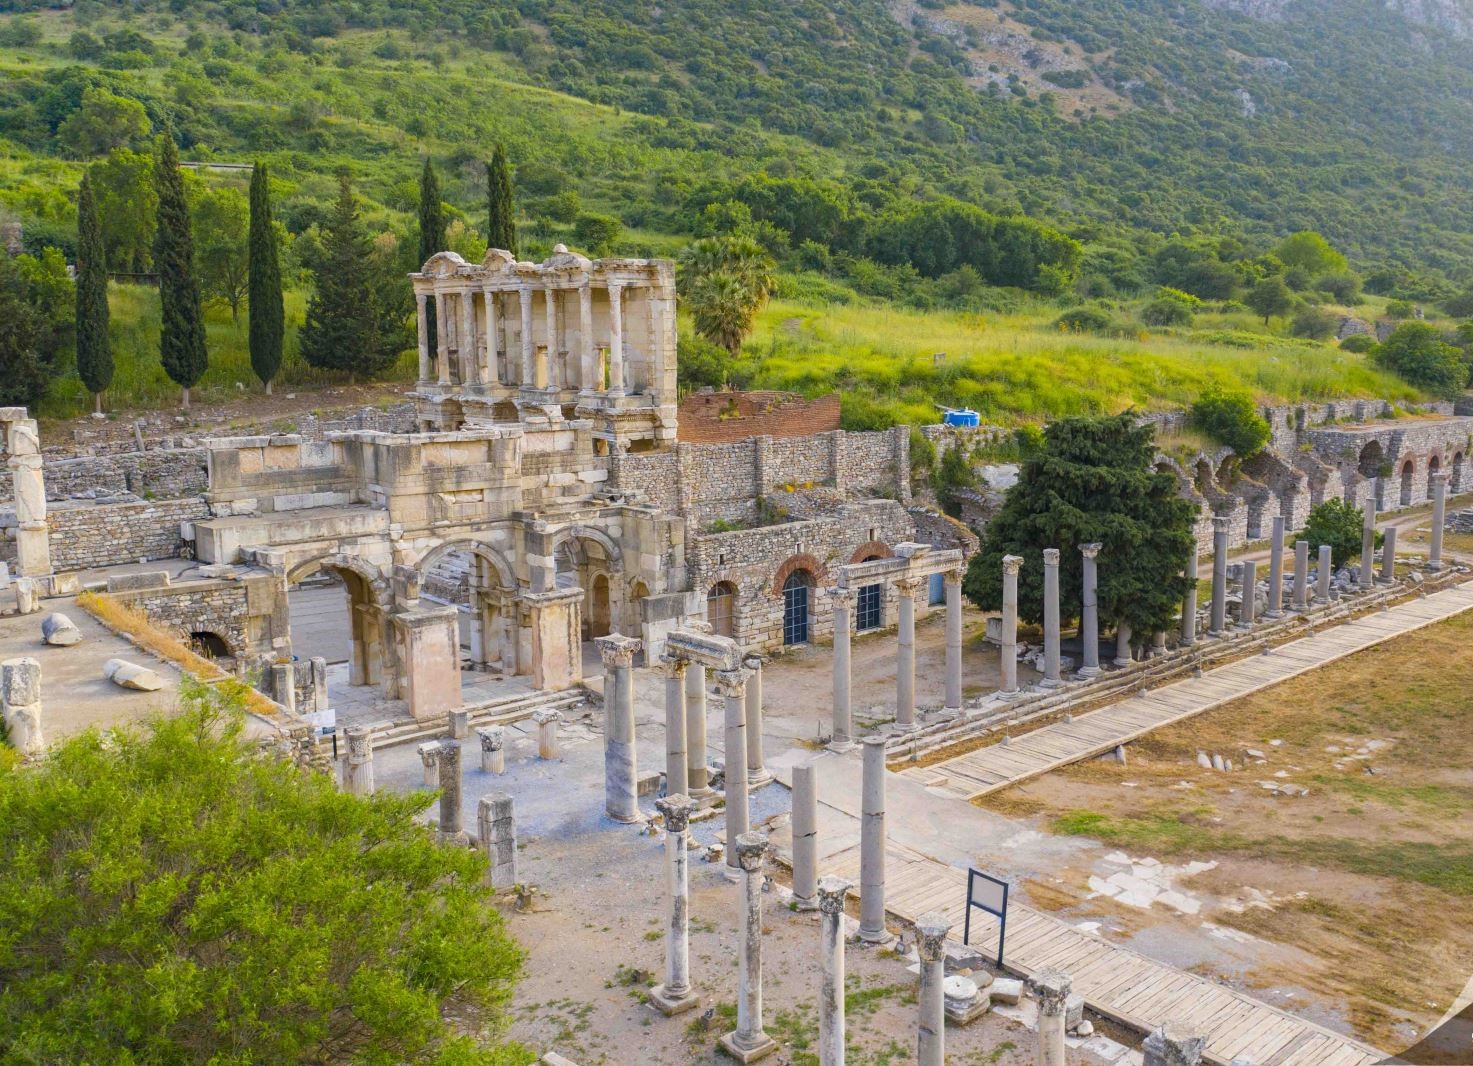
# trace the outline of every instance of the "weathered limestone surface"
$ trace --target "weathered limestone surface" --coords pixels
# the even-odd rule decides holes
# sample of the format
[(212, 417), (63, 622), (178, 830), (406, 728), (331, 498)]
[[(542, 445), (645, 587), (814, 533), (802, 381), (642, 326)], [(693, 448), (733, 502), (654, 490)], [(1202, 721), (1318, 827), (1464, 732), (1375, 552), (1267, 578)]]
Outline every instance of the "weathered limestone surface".
[(799, 911), (810, 911), (818, 905), (814, 895), (817, 890), (817, 829), (818, 809), (815, 767), (809, 762), (792, 767), (792, 810), (791, 821), (792, 843), (793, 901)]
[(345, 731), (346, 746), (340, 761), (341, 786), (350, 794), (364, 796), (372, 794), (375, 790), (372, 738), (372, 730), (365, 726), (349, 726)]
[(72, 646), (81, 642), (82, 634), (68, 616), (59, 612), (53, 612), (42, 618), (41, 627), (43, 640), (47, 645), (58, 646)]
[(1201, 1062), (1205, 1040), (1195, 1029), (1181, 1022), (1168, 1021), (1148, 1035), (1142, 1047), (1144, 1055), (1144, 1066), (1197, 1066)]
[(951, 923), (942, 912), (927, 912), (916, 919), (917, 950), (920, 962), (920, 979), (917, 1054), (918, 1066), (944, 1066), (945, 1009), (944, 990), (944, 964), (945, 942)]
[(885, 741), (883, 737), (869, 736), (863, 742), (860, 901), (860, 938), (870, 943), (886, 943), (892, 938), (885, 926), (885, 854), (887, 843), (885, 804)]
[(478, 727), (476, 731), (479, 740), (481, 752), (481, 768), (483, 772), (500, 775), (505, 772), (505, 728), (501, 726)]
[(844, 937), (845, 901), (853, 882), (829, 874), (821, 879), (816, 884), (817, 906), (821, 913), (820, 938), (821, 987), (819, 1001), (819, 1056), (821, 1066), (842, 1066), (845, 1061), (845, 976)]
[(1072, 990), (1072, 981), (1068, 975), (1055, 968), (1046, 968), (1029, 979), (1029, 986), (1039, 1003), (1037, 1066), (1066, 1066), (1065, 1032), (1067, 1002)]
[(157, 691), (163, 687), (163, 683), (154, 670), (117, 658), (106, 660), (103, 669), (104, 676), (120, 687), (141, 691)]
[(10, 745), (23, 755), (39, 755), (46, 749), (42, 730), (41, 665), (35, 658), (21, 657), (0, 662), (0, 712), (3, 716)]
[(766, 835), (759, 833), (744, 833), (735, 839), (734, 851), (741, 871), (741, 886), (744, 905), (742, 940), (739, 952), (738, 1016), (736, 1030), (720, 1039), (721, 1047), (736, 1060), (744, 1064), (758, 1061), (777, 1051), (779, 1046), (764, 1030), (762, 990), (762, 894), (763, 864), (768, 845)]
[(664, 982), (650, 989), (650, 999), (663, 1014), (670, 1016), (689, 1010), (698, 1005), (699, 1000), (690, 983), (689, 926), (688, 846), (689, 818), (695, 804), (682, 793), (656, 800), (656, 807), (664, 818), (665, 832), (666, 883), (669, 912), (666, 940), (666, 969)]
[(513, 797), (509, 793), (494, 791), (481, 796), (478, 806), (478, 840), (488, 856), (488, 879), (493, 888), (499, 890), (509, 888), (517, 884), (517, 840)]

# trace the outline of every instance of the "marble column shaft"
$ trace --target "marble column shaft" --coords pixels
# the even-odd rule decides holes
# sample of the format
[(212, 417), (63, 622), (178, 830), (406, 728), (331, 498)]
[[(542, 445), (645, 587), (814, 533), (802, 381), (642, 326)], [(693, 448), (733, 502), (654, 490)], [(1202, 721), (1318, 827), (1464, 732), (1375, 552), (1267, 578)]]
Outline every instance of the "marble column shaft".
[(1381, 580), (1386, 583), (1395, 583), (1395, 556), (1397, 536), (1397, 527), (1389, 524), (1383, 531), (1383, 538)]
[(46, 750), (42, 728), (42, 674), (40, 660), (28, 656), (5, 660), (0, 666), (0, 713), (6, 727), (9, 744), (23, 756), (41, 755)]
[(1359, 584), (1362, 590), (1368, 590), (1374, 586), (1374, 549), (1376, 510), (1373, 503), (1368, 502), (1365, 508), (1362, 535), (1360, 568), (1359, 575)]
[(718, 685), (724, 698), (724, 757), (726, 853), (727, 865), (734, 870), (738, 865), (738, 856), (731, 844), (749, 830), (748, 784), (745, 761), (746, 745), (745, 698), (747, 677), (744, 669), (718, 671)]
[(481, 749), (481, 768), (483, 772), (500, 775), (505, 772), (505, 727), (501, 726), (480, 727), (476, 730)]
[(666, 891), (669, 908), (666, 942), (665, 982), (651, 990), (651, 998), (663, 1013), (673, 1014), (696, 1006), (697, 997), (693, 993), (690, 981), (689, 934), (689, 818), (695, 804), (684, 794), (673, 794), (656, 801), (656, 807), (663, 816), (665, 825)]
[(429, 382), (432, 372), (432, 365), (428, 347), (427, 294), (416, 293), (418, 372), (418, 381)]
[(1005, 694), (1013, 694), (1019, 691), (1017, 676), (1018, 572), (1024, 562), (1021, 556), (1005, 555), (1003, 559), (1002, 608), (1000, 650), (1001, 692)]
[(762, 970), (762, 897), (763, 863), (768, 841), (762, 833), (745, 833), (735, 839), (734, 849), (740, 866), (744, 907), (742, 940), (739, 955), (739, 980), (736, 1030), (726, 1038), (741, 1061), (751, 1061), (777, 1046), (765, 1032), (763, 1025)]
[(1050, 966), (1030, 978), (1029, 984), (1039, 1004), (1038, 1025), (1038, 1052), (1035, 1066), (1066, 1066), (1065, 1028), (1067, 1000), (1072, 990), (1072, 981), (1068, 975)]
[(687, 745), (687, 715), (685, 694), (687, 662), (680, 659), (668, 659), (662, 663), (665, 686), (666, 796), (689, 795), (689, 775)]
[(1060, 549), (1043, 549), (1044, 583), (1043, 627), (1044, 631), (1044, 673), (1043, 686), (1054, 687), (1061, 683), (1060, 649), (1061, 633), (1059, 569), (1061, 555)]
[(522, 364), (521, 385), (530, 387), (534, 384), (535, 377), (533, 333), (532, 290), (527, 284), (518, 289), (521, 331), (521, 360)]
[(557, 321), (557, 292), (549, 281), (544, 291), (547, 359), (542, 388), (558, 388), (562, 383), (556, 377), (556, 362), (560, 349)]
[(1117, 667), (1127, 667), (1133, 663), (1132, 640), (1133, 633), (1130, 625), (1122, 621), (1117, 623), (1116, 636), (1116, 651), (1114, 663)]
[(478, 380), (483, 384), (497, 383), (500, 379), (498, 348), (499, 327), (497, 306), (498, 294), (488, 286), (484, 286), (482, 292), (484, 311), (484, 330), (485, 356), (478, 364), (479, 373)]
[(845, 976), (844, 915), (845, 899), (853, 884), (849, 881), (830, 874), (817, 882), (818, 906), (821, 913), (821, 988), (819, 1004), (819, 1066), (842, 1066), (845, 1062)]
[(1283, 563), (1285, 539), (1285, 518), (1281, 515), (1275, 517), (1272, 525), (1268, 599), (1265, 614), (1265, 618), (1280, 618), (1283, 613)]
[(1437, 571), (1442, 569), (1442, 551), (1446, 506), (1447, 475), (1441, 471), (1431, 474), (1433, 503), (1432, 522), (1427, 566), (1429, 570)]
[[(627, 823), (639, 820), (640, 816), (637, 800), (637, 767), (632, 660), (641, 643), (635, 638), (613, 635), (596, 640), (606, 670), (605, 693), (607, 732), (605, 747), (606, 813), (614, 820)], [(613, 685), (611, 693), (608, 687), (611, 672)]]
[(493, 791), (481, 796), (478, 805), (478, 839), (488, 858), (488, 879), (493, 889), (507, 889), (517, 884), (517, 841), (513, 798), (509, 793)]
[(1082, 648), (1082, 666), (1075, 672), (1081, 677), (1093, 677), (1099, 675), (1099, 637), (1097, 587), (1097, 558), (1102, 545), (1098, 543), (1079, 545), (1082, 556), (1082, 596), (1080, 633)]
[(685, 691), (688, 794), (695, 798), (707, 797), (712, 793), (709, 783), (709, 771), (707, 763), (707, 736), (706, 669), (704, 665), (692, 662), (686, 666)]
[(1195, 645), (1197, 620), (1199, 553), (1194, 539), (1185, 573), (1189, 583), (1183, 599), (1180, 636), (1183, 647)]
[(459, 349), (459, 357), (461, 369), (461, 380), (464, 384), (479, 381), (477, 334), (473, 290), (467, 289), (459, 294), (463, 320), (463, 327), (460, 333), (461, 341)]
[(851, 691), (851, 638), (852, 616), (856, 593), (848, 588), (834, 588), (829, 590), (832, 605), (834, 626), (833, 660), (832, 731), (831, 748), (838, 751), (848, 750), (853, 742)]
[(590, 281), (585, 280), (578, 289), (579, 305), (580, 387), (586, 391), (602, 390), (602, 382), (596, 379), (597, 356), (593, 335), (592, 292)]
[(439, 741), (437, 755), (440, 793), (439, 812), (439, 831), (442, 837), (455, 836), (463, 831), (462, 805), (461, 747), (458, 741), (447, 738)]
[(745, 699), (746, 721), (746, 765), (748, 774), (749, 788), (770, 782), (771, 776), (765, 768), (763, 740), (763, 680), (762, 667), (765, 660), (760, 655), (748, 655), (743, 657), (743, 667), (749, 671)]
[(346, 748), (342, 757), (342, 787), (347, 793), (363, 796), (372, 794), (375, 790), (372, 738), (372, 730), (366, 726), (349, 726), (345, 731)]
[(623, 285), (610, 282), (607, 287), (609, 303), (609, 361), (608, 365), (609, 387), (608, 392), (622, 394), (625, 388), (625, 373), (622, 328), (622, 297)]
[(1309, 552), (1310, 545), (1307, 541), (1300, 539), (1295, 542), (1295, 573), (1294, 577), (1292, 605), (1293, 610), (1302, 612), (1308, 609), (1308, 586)]
[(895, 721), (898, 726), (908, 728), (915, 724), (915, 595), (921, 583), (916, 579), (903, 578), (895, 581), (898, 598), (896, 710)]
[(450, 384), (448, 316), (446, 312), (445, 295), (437, 291), (434, 298), (434, 305), (436, 317), (436, 376), (438, 384), (445, 385)]
[(1257, 565), (1255, 560), (1243, 560), (1242, 565), (1242, 573), (1240, 593), (1241, 599), (1239, 617), (1239, 623), (1243, 628), (1251, 627), (1255, 620), (1256, 602)]
[(885, 925), (885, 853), (887, 845), (886, 818), (885, 739), (872, 735), (863, 741), (860, 879), (860, 937), (867, 942), (883, 942), (889, 938)]
[(962, 706), (962, 647), (963, 619), (962, 596), (962, 570), (958, 568), (945, 572), (943, 579), (946, 611), (945, 628), (945, 710), (952, 713), (960, 713)]
[(1330, 598), (1333, 564), (1331, 548), (1328, 544), (1319, 546), (1318, 560), (1317, 601), (1321, 603), (1328, 603)]
[(920, 972), (919, 976), (917, 1058), (918, 1066), (944, 1066), (945, 1022), (944, 975), (945, 942), (951, 923), (944, 913), (930, 912), (918, 916), (915, 925)]
[(818, 815), (816, 769), (812, 763), (796, 764), (792, 770), (791, 812), (793, 897), (798, 910), (811, 910), (816, 905), (815, 896), (817, 881), (817, 819)]
[(1227, 569), (1229, 546), (1229, 519), (1224, 516), (1214, 516), (1213, 521), (1214, 532), (1211, 615), (1209, 636), (1220, 637), (1226, 628)]

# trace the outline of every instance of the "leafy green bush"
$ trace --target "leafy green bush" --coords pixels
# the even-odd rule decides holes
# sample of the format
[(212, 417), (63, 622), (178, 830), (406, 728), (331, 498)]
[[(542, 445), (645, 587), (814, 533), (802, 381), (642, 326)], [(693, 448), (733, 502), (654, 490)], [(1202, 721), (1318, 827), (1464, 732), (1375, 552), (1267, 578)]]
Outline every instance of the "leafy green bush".
[(1338, 317), (1321, 308), (1309, 307), (1296, 314), (1291, 324), (1291, 334), (1296, 337), (1317, 340), (1326, 340), (1333, 336), (1338, 325)]
[(1158, 298), (1145, 305), (1140, 313), (1141, 321), (1150, 326), (1190, 326), (1194, 320), (1190, 307), (1181, 301), (1165, 298)]
[(1271, 436), (1271, 426), (1257, 411), (1252, 399), (1245, 393), (1229, 393), (1216, 386), (1206, 390), (1191, 407), (1190, 418), (1192, 425), (1213, 439), (1232, 448), (1239, 458), (1246, 459), (1260, 452)]
[(1386, 316), (1391, 319), (1400, 321), (1412, 318), (1415, 313), (1415, 307), (1410, 301), (1395, 299), (1388, 302), (1386, 309)]
[(1114, 320), (1107, 312), (1095, 307), (1082, 306), (1067, 310), (1057, 318), (1053, 324), (1054, 328), (1063, 332), (1107, 334), (1114, 329)]
[(1410, 383), (1445, 399), (1456, 398), (1468, 384), (1468, 370), (1461, 350), (1445, 342), (1437, 329), (1424, 322), (1413, 321), (1400, 324), (1386, 341), (1377, 346), (1372, 356), (1375, 362), (1397, 374)]
[(1365, 333), (1357, 333), (1345, 337), (1340, 340), (1339, 345), (1342, 350), (1357, 353), (1365, 353), (1373, 351), (1377, 346), (1377, 342), (1373, 334)]
[[(1332, 565), (1343, 565), (1361, 556), (1364, 516), (1362, 509), (1353, 506), (1341, 498), (1334, 498), (1318, 505), (1311, 510), (1300, 538), (1308, 542), (1315, 553), (1320, 545), (1328, 545), (1331, 549)], [(1377, 532), (1376, 543), (1381, 544), (1381, 535)]]

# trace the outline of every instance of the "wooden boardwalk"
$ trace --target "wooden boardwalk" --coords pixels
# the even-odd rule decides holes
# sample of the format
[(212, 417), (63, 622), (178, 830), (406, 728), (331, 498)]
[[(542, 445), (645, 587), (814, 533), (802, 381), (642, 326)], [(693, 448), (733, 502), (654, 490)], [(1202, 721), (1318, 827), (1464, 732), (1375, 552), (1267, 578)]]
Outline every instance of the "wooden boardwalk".
[(1239, 660), (1199, 677), (1176, 682), (1064, 722), (1058, 722), (951, 759), (926, 767), (900, 771), (905, 777), (964, 799), (980, 797), (1077, 761), (1094, 757), (1160, 728), (1191, 717), (1378, 644), (1473, 609), (1473, 581), (1280, 645), (1267, 654)]
[[(1284, 1012), (1210, 980), (1158, 962), (1026, 906), (1010, 902), (1003, 968), (1026, 977), (1052, 965), (1070, 974), (1075, 989), (1095, 1011), (1140, 1031), (1149, 1031), (1168, 1020), (1185, 1022), (1206, 1036), (1206, 1062), (1223, 1065), (1240, 1056), (1258, 1066), (1366, 1066), (1386, 1060), (1385, 1053)], [(961, 939), (965, 908), (966, 872), (892, 843), (887, 852), (886, 911), (911, 924), (923, 913), (940, 910), (953, 922), (952, 938)], [(971, 944), (986, 954), (996, 957), (998, 923), (983, 911), (973, 911)], [(858, 881), (860, 852), (855, 846), (826, 860), (823, 870)]]

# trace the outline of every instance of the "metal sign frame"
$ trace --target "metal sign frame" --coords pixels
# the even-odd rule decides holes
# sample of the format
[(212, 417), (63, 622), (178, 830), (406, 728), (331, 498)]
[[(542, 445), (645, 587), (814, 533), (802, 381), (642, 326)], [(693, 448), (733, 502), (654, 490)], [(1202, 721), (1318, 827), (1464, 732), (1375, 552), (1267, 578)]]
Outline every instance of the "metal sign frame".
[[(966, 906), (965, 911), (963, 944), (969, 946), (971, 912), (974, 907), (998, 918), (1000, 923), (998, 951), (996, 965), (1002, 969), (1009, 893), (1009, 882), (991, 876), (973, 868), (969, 868), (968, 873)], [(987, 904), (974, 899), (974, 883), (978, 877), (1002, 889), (1002, 903), (1000, 909), (995, 909)]]

